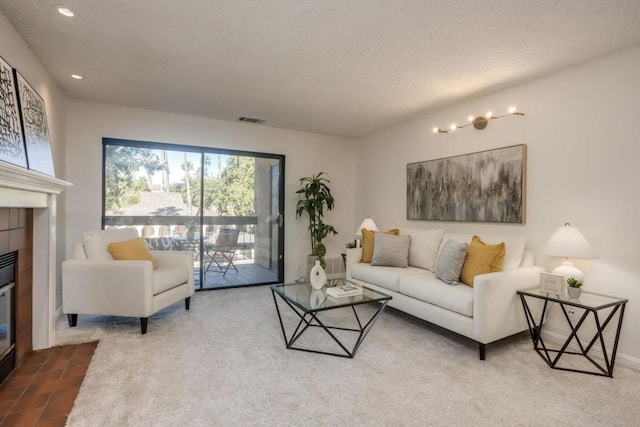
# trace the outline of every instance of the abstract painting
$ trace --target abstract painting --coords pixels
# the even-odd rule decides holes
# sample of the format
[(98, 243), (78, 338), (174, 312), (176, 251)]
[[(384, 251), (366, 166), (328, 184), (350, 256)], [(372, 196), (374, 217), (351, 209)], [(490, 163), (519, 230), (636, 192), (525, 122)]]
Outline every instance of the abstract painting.
[(27, 168), (27, 161), (23, 136), (22, 134), (14, 76), (12, 67), (0, 57), (0, 160)]
[(407, 164), (407, 219), (480, 222), (525, 223), (525, 196), (526, 144), (525, 144), (434, 160)]
[(28, 82), (24, 79), (20, 73), (16, 72), (20, 110), (27, 154), (28, 165), (29, 169), (49, 175), (54, 177), (54, 170), (44, 101)]

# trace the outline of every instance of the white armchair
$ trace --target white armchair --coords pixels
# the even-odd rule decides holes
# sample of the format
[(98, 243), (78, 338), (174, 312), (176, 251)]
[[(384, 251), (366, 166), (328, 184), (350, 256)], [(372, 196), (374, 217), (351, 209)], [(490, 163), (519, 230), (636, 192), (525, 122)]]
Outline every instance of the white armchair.
[(83, 244), (79, 244), (74, 247), (73, 258), (62, 262), (63, 313), (67, 314), (70, 327), (76, 327), (78, 314), (90, 314), (139, 317), (141, 322), (141, 331), (144, 335), (147, 330), (148, 318), (158, 311), (184, 298), (186, 311), (190, 309), (190, 298), (194, 292), (194, 278), (193, 255), (191, 251), (150, 251), (158, 268), (154, 270), (151, 261), (131, 261), (113, 260), (107, 249), (109, 243), (124, 241), (138, 237), (135, 229), (127, 228), (94, 231), (83, 233)]

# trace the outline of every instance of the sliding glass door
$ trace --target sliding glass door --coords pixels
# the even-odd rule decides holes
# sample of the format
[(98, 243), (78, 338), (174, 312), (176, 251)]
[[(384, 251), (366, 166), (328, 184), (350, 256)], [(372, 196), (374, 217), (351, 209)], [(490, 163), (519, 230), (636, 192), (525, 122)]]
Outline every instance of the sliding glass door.
[(196, 147), (109, 139), (103, 141), (104, 179), (103, 227), (135, 227), (153, 250), (179, 250), (193, 252), (197, 289), (201, 290), (283, 282), (284, 260), (283, 212), (283, 192), (284, 156)]

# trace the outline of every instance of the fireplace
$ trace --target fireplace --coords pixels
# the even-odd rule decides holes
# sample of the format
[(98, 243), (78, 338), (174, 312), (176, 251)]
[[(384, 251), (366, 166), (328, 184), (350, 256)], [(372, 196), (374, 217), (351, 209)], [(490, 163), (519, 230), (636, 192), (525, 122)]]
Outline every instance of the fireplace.
[(0, 255), (0, 383), (4, 380), (15, 367), (15, 325), (16, 321), (15, 308), (15, 269), (17, 256), (17, 252)]
[(13, 324), (14, 335), (15, 367), (19, 367), (24, 361), (30, 351), (52, 347), (55, 343), (56, 289), (57, 196), (71, 184), (67, 182), (0, 161), (0, 254), (13, 252), (17, 252), (17, 260), (13, 269), (15, 276), (13, 292), (15, 320)]

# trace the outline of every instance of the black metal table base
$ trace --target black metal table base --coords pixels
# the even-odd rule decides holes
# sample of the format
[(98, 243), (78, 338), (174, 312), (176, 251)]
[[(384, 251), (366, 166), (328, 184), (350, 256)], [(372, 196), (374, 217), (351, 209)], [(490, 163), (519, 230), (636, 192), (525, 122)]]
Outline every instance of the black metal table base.
[[(281, 300), (285, 302), (300, 319), (294, 331), (288, 339), (276, 295), (272, 289), (272, 293), (285, 344), (287, 349), (302, 351), (348, 358), (353, 358), (361, 344), (386, 306), (388, 301), (387, 300), (380, 302), (380, 306), (373, 316), (363, 325), (354, 306), (339, 307), (342, 308), (351, 308), (359, 328), (347, 328), (326, 325), (318, 318), (318, 314), (326, 310), (322, 310), (305, 312), (297, 308), (287, 300), (281, 297)], [(309, 327), (318, 327), (322, 329), (336, 342), (343, 352), (343, 353), (316, 350), (299, 347), (294, 347), (295, 343)], [(359, 334), (352, 348), (348, 349), (346, 345), (331, 330), (336, 330), (353, 332)]]
[[(537, 323), (528, 305), (524, 295), (520, 294), (520, 298), (523, 306), (531, 337), (536, 351), (549, 367), (560, 370), (584, 373), (612, 378), (618, 344), (625, 307), (625, 304), (614, 306), (604, 322), (600, 322), (598, 311), (584, 308), (584, 312), (577, 322), (573, 323), (563, 303), (559, 303), (565, 318), (572, 331), (560, 349), (552, 349), (545, 343), (541, 334), (542, 324), (547, 312), (549, 300), (545, 300), (540, 318)], [(591, 371), (557, 366), (558, 362), (564, 354), (583, 356), (596, 367), (597, 371)], [(591, 312), (595, 320), (596, 331), (586, 347), (578, 336), (578, 331), (588, 317)], [(609, 356), (604, 339), (603, 332), (618, 311), (620, 311), (612, 350)], [(599, 342), (604, 360), (604, 366), (589, 355), (590, 350)], [(568, 351), (568, 347), (574, 338), (581, 351)]]

